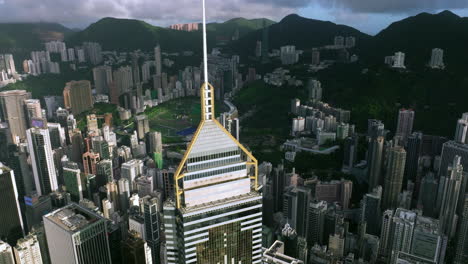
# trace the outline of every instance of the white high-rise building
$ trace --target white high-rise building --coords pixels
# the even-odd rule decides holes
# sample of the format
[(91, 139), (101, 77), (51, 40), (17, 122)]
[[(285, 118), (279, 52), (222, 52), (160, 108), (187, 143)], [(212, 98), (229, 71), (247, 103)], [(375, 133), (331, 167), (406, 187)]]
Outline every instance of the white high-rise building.
[(60, 51), (61, 61), (64, 62), (68, 62), (68, 52), (66, 48), (61, 50)]
[(392, 67), (395, 68), (399, 68), (404, 69), (406, 68), (405, 63), (405, 53), (400, 52), (396, 52), (393, 58), (393, 63)]
[(281, 47), (281, 60), (283, 65), (291, 65), (297, 63), (299, 59), (299, 54), (296, 50), (296, 47), (291, 45), (287, 46), (285, 46)]
[(9, 244), (5, 242), (0, 240), (0, 264), (15, 264), (15, 262), (12, 249), (10, 245)]
[(68, 61), (72, 61), (71, 62), (75, 61), (75, 50), (72, 48), (70, 48), (67, 50), (68, 54)]
[(16, 74), (16, 69), (13, 56), (12, 54), (0, 54), (0, 72), (3, 71), (7, 74), (9, 75), (13, 75)]
[(66, 45), (64, 42), (60, 41), (49, 41), (51, 42), (46, 42), (45, 45), (46, 51), (50, 52), (51, 53), (61, 53), (62, 50), (66, 50)]
[(36, 190), (39, 196), (48, 194), (58, 189), (58, 184), (54, 160), (49, 131), (47, 127), (34, 127), (27, 130), (28, 147), (30, 153)]
[(86, 62), (85, 53), (84, 49), (80, 48), (79, 48), (77, 49), (76, 50), (76, 55), (79, 63), (82, 63)]
[(14, 253), (16, 261), (16, 264), (42, 264), (43, 262), (39, 242), (35, 235), (29, 235), (24, 238), (18, 240), (17, 244), (14, 248)]
[(150, 71), (150, 67), (152, 63), (148, 61), (144, 62), (141, 68), (142, 68), (142, 82), (146, 83), (147, 82), (151, 79)]
[(436, 48), (434, 50), (433, 48), (429, 66), (434, 69), (443, 69), (445, 68), (444, 59), (444, 52), (442, 49)]
[(135, 191), (137, 190), (137, 186), (135, 180), (142, 175), (143, 171), (143, 161), (141, 160), (134, 159), (129, 161), (122, 164), (121, 169), (121, 177), (127, 179), (129, 183), (130, 189), (131, 191)]

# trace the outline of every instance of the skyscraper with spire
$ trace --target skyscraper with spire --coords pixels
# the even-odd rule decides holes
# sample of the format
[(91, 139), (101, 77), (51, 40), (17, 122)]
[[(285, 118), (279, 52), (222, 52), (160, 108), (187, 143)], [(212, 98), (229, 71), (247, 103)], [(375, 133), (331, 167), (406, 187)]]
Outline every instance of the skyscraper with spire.
[[(204, 26), (204, 47), (205, 83), (201, 89), (202, 120), (174, 176), (175, 186), (175, 200), (164, 203), (164, 221), (166, 236), (167, 263), (201, 263), (205, 264), (228, 263), (261, 263), (262, 205), (262, 197), (258, 190), (258, 162), (247, 149), (238, 142), (215, 118), (214, 105), (214, 87), (208, 83), (206, 47), (206, 26)], [(205, 25), (205, 8), (203, 8)]]

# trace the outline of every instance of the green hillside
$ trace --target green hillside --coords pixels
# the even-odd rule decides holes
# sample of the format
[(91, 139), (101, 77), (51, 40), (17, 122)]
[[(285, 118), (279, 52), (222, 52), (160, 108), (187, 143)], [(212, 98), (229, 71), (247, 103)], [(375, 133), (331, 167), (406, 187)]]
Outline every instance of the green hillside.
[(170, 52), (189, 50), (196, 50), (201, 49), (199, 44), (202, 41), (200, 32), (189, 32), (177, 31), (159, 27), (153, 26), (143, 21), (128, 19), (104, 18), (95, 23), (91, 24), (88, 28), (71, 36), (67, 41), (71, 45), (78, 45), (85, 41), (92, 41), (99, 42), (102, 46), (104, 50), (135, 50), (140, 49), (150, 51), (159, 43), (164, 50)]
[(383, 62), (383, 56), (390, 55), (397, 51), (401, 51), (406, 53), (406, 60), (408, 68), (422, 67), (429, 62), (432, 48), (441, 48), (445, 50), (445, 56), (446, 64), (453, 69), (461, 67), (466, 69), (468, 58), (468, 52), (465, 51), (468, 44), (468, 18), (462, 18), (449, 11), (445, 11), (438, 14), (432, 14), (424, 13), (393, 23), (374, 37), (372, 42), (366, 44), (362, 50), (364, 56), (368, 58), (370, 62), (375, 62), (379, 63)]
[[(369, 42), (372, 37), (351, 27), (342, 25), (338, 25), (331, 22), (317, 20), (301, 17), (297, 15), (289, 15), (278, 23), (274, 24), (269, 27), (269, 49), (277, 49), (285, 45), (295, 45), (297, 48), (306, 50), (315, 47), (333, 44), (334, 37), (338, 35), (347, 36), (352, 36), (356, 37), (358, 43)], [(256, 41), (262, 40), (262, 30), (258, 30), (248, 34), (238, 41), (232, 43), (232, 49), (237, 52), (243, 55), (254, 55), (255, 49)]]
[(53, 23), (0, 23), (0, 52), (16, 52), (29, 51), (35, 49), (44, 48), (43, 43), (48, 41), (57, 40), (62, 40), (73, 31), (59, 24)]
[[(78, 45), (85, 41), (93, 41), (101, 43), (104, 50), (119, 50), (128, 51), (140, 49), (150, 51), (159, 43), (166, 52), (179, 52), (184, 50), (201, 51), (202, 36), (201, 31), (191, 32), (180, 31), (154, 26), (140, 20), (109, 18), (104, 18), (92, 24), (86, 29), (71, 36), (66, 40), (72, 45)], [(269, 26), (275, 22), (264, 19), (249, 20), (241, 18), (236, 18), (223, 23), (212, 23), (208, 25), (208, 41), (210, 45), (214, 45), (218, 38), (230, 38), (238, 29), (241, 36), (263, 27), (263, 23)]]
[(277, 23), (271, 20), (263, 18), (259, 19), (253, 19), (249, 20), (244, 18), (235, 18), (222, 23), (211, 23), (207, 25), (208, 35), (213, 34), (218, 38), (219, 37), (230, 39), (235, 35), (237, 30), (239, 33), (239, 37), (242, 37), (252, 32), (263, 28), (266, 26), (270, 26)]

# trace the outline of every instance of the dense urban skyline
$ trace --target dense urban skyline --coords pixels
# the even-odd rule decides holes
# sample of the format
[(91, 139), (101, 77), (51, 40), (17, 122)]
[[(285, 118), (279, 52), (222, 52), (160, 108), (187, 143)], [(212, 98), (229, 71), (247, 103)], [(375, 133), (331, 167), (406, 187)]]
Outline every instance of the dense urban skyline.
[[(367, 35), (351, 27), (291, 16), (276, 24), (266, 20), (236, 20), (206, 26), (205, 1), (209, 1), (208, 18), (215, 20), (240, 12), (261, 7), (273, 8), (279, 17), (283, 11), (313, 9), (338, 19), (337, 9), (359, 19), (405, 16), (412, 12), (443, 9), (464, 10), (466, 2), (427, 0), (380, 2), (373, 1), (241, 0), (232, 3), (204, 0), (174, 10), (174, 3), (158, 3), (170, 16), (151, 17), (152, 4), (146, 0), (117, 2), (90, 0), (78, 4), (51, 0), (37, 4), (0, 0), (1, 5), (21, 19), (25, 10), (37, 10), (49, 20), (69, 16), (68, 23), (95, 18), (103, 10), (123, 16), (167, 21), (186, 12), (203, 23), (178, 23), (164, 29), (125, 19), (104, 19), (80, 33), (54, 24), (0, 24), (0, 264), (325, 264), (468, 264), (468, 79), (468, 23), (449, 11), (412, 17), (395, 24), (377, 36)], [(39, 14), (30, 11), (32, 20)]]

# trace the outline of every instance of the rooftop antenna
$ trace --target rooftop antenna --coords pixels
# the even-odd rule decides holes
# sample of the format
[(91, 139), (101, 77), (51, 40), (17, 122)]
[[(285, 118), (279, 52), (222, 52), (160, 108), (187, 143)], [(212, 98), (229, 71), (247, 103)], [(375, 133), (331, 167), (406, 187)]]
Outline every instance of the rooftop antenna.
[(205, 0), (201, 0), (203, 1), (203, 47), (204, 65), (204, 78), (205, 84), (208, 84), (209, 83), (208, 76), (208, 68), (207, 49), (207, 42), (206, 23), (206, 15)]
[(203, 48), (204, 80), (204, 84), (202, 85), (201, 92), (202, 116), (202, 120), (208, 121), (214, 119), (214, 90), (213, 86), (209, 84), (208, 75), (209, 77), (208, 70), (208, 64), (207, 43), (206, 20), (206, 15), (205, 0), (202, 0), (203, 4)]

